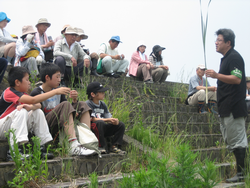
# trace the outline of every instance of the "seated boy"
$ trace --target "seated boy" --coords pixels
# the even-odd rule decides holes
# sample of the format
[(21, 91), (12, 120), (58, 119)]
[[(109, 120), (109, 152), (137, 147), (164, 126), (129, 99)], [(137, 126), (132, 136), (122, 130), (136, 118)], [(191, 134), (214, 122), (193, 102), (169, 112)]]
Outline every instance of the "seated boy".
[(106, 91), (110, 88), (105, 88), (98, 82), (91, 82), (87, 87), (88, 101), (86, 101), (86, 102), (92, 110), (92, 122), (95, 123), (99, 133), (99, 145), (101, 145), (102, 149), (107, 148), (107, 144), (105, 141), (105, 137), (107, 137), (114, 136), (112, 140), (112, 145), (111, 152), (118, 153), (126, 153), (119, 149), (120, 148), (122, 144), (125, 127), (124, 123), (119, 121), (117, 118), (113, 118), (106, 105), (102, 100), (104, 99), (105, 95), (105, 91)]
[[(28, 90), (30, 85), (29, 78), (29, 72), (26, 68), (22, 67), (15, 67), (10, 70), (8, 80), (10, 87), (5, 90), (2, 94), (0, 101), (0, 138), (5, 138), (5, 133), (9, 131), (10, 129), (14, 129), (16, 138), (18, 144), (22, 144), (28, 142), (28, 131), (33, 132), (36, 136), (40, 138), (40, 142), (41, 146), (53, 139), (49, 131), (47, 123), (43, 112), (40, 110), (41, 106), (39, 102), (43, 101), (52, 96), (58, 94), (66, 94), (70, 92), (70, 89), (66, 88), (62, 88), (49, 92), (45, 94), (33, 97), (26, 94)], [(13, 147), (14, 143), (13, 139), (13, 135), (11, 132), (10, 137), (10, 147), (14, 148)], [(19, 150), (23, 158), (28, 156), (23, 154), (22, 147), (21, 146)], [(7, 160), (12, 160), (12, 157), (8, 151)], [(46, 156), (45, 155), (46, 150), (42, 150), (42, 156)]]
[[(51, 133), (54, 137), (58, 133), (60, 128), (63, 128), (64, 132), (68, 136), (68, 140), (70, 145), (69, 155), (89, 155), (94, 153), (96, 151), (87, 149), (81, 146), (76, 137), (74, 125), (74, 115), (78, 118), (81, 123), (84, 123), (90, 127), (90, 116), (91, 110), (86, 103), (82, 101), (78, 102), (77, 100), (78, 94), (76, 90), (71, 90), (69, 97), (73, 99), (72, 105), (68, 102), (64, 94), (60, 95), (55, 95), (41, 102), (42, 108), (49, 126)], [(57, 89), (61, 81), (61, 75), (59, 66), (55, 64), (46, 63), (41, 66), (40, 75), (43, 84), (32, 91), (30, 95), (33, 96), (39, 96), (39, 94), (50, 92)]]

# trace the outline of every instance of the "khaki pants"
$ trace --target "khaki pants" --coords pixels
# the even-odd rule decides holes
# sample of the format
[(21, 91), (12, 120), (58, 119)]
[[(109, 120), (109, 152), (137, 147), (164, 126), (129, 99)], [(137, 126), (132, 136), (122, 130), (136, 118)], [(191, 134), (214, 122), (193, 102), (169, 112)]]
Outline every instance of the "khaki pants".
[(168, 75), (169, 75), (168, 70), (167, 70), (163, 68), (155, 68), (157, 69), (153, 69), (152, 72), (153, 81), (156, 82), (160, 82), (160, 83), (165, 81)]
[(138, 67), (136, 77), (143, 78), (144, 81), (151, 80), (152, 80), (151, 71), (151, 69), (147, 69), (147, 64), (140, 64)]
[[(189, 105), (198, 105), (198, 102), (205, 102), (206, 97), (206, 93), (205, 90), (202, 89), (198, 91), (194, 94), (188, 98), (188, 101)], [(216, 94), (216, 92), (210, 91), (208, 91), (208, 100), (217, 101)]]

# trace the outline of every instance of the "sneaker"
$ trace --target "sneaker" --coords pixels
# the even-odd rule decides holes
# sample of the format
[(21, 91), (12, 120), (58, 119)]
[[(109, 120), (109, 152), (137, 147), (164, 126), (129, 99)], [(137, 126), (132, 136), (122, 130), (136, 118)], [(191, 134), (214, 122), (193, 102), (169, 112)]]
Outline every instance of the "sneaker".
[(47, 159), (53, 159), (54, 158), (54, 154), (53, 153), (49, 153), (49, 151), (47, 154), (47, 149), (46, 149), (45, 145), (41, 145), (40, 147), (41, 153), (41, 158), (44, 159), (46, 158), (46, 154), (47, 155)]
[(116, 147), (111, 147), (113, 148), (109, 151), (112, 153), (121, 154), (126, 154), (126, 151), (122, 151), (122, 150)]
[(106, 154), (107, 153), (105, 149), (100, 147), (98, 149), (101, 153), (102, 154)]
[(79, 155), (83, 155), (85, 156), (90, 155), (95, 153), (95, 151), (93, 150), (88, 149), (80, 145), (78, 141), (74, 141), (71, 145), (69, 152), (69, 155), (74, 156)]
[[(21, 156), (21, 160), (24, 160), (25, 158), (28, 159), (33, 156), (31, 155), (33, 154), (24, 154), (22, 150), (22, 149), (19, 148), (18, 151), (19, 149), (19, 153)], [(11, 162), (14, 161), (11, 155), (10, 150), (8, 150), (6, 160), (7, 162)]]
[(145, 81), (143, 82), (145, 83), (155, 83), (151, 80), (147, 80)]
[(116, 78), (120, 78), (120, 75), (118, 75), (113, 73), (109, 73), (104, 76)]

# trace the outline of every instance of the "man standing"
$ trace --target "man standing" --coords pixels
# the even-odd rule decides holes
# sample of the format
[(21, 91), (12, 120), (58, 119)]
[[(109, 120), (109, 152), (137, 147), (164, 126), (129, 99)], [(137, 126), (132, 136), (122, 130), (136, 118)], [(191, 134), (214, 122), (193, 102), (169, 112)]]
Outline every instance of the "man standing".
[[(129, 61), (125, 59), (124, 60), (125, 56), (123, 54), (119, 55), (117, 48), (120, 42), (120, 37), (118, 36), (112, 36), (108, 44), (102, 43), (99, 49), (99, 50), (98, 54), (100, 58), (101, 60), (102, 58), (102, 73), (105, 73), (106, 76), (111, 77), (118, 78), (124, 73), (125, 73), (127, 66), (128, 68)], [(99, 60), (98, 64), (100, 62)]]
[(230, 29), (220, 29), (216, 32), (217, 38), (216, 43), (216, 51), (223, 55), (220, 65), (220, 69), (218, 73), (213, 70), (207, 70), (206, 73), (207, 76), (217, 79), (218, 88), (217, 91), (217, 97), (219, 114), (221, 119), (221, 123), (220, 127), (221, 129), (222, 135), (229, 150), (234, 153), (236, 160), (237, 170), (237, 174), (233, 177), (225, 181), (228, 182), (236, 182), (240, 181), (244, 179), (244, 173), (246, 153), (248, 147), (248, 143), (245, 128), (245, 118), (247, 115), (247, 109), (245, 100), (246, 96), (246, 87), (245, 72), (244, 61), (240, 54), (234, 49), (235, 41), (235, 36), (234, 32)]
[[(205, 110), (206, 90), (206, 79), (203, 77), (205, 73), (205, 65), (198, 65), (198, 66), (196, 69), (196, 75), (190, 78), (189, 85), (188, 96), (187, 101), (189, 105), (199, 105), (199, 113), (207, 113)], [(217, 88), (213, 86), (210, 86), (209, 82), (207, 83), (208, 87), (208, 108), (209, 112), (217, 114), (218, 113), (214, 110), (214, 106), (216, 103), (216, 92)]]

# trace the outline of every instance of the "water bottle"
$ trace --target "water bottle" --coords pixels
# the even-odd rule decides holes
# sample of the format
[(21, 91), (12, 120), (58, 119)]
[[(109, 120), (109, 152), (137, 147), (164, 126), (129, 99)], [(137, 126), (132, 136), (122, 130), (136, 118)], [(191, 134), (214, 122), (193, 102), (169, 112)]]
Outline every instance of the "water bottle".
[[(49, 40), (53, 40), (52, 37), (53, 36), (48, 36), (48, 40), (51, 41)], [(55, 47), (53, 46), (49, 47), (52, 49)]]

